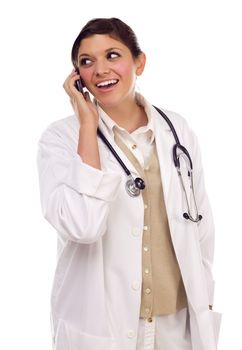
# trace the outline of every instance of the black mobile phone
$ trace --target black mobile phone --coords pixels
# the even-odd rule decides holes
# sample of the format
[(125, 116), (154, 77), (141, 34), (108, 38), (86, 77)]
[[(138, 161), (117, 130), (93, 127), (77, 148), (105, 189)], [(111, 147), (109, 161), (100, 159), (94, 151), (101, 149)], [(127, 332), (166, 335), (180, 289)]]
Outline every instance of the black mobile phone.
[[(77, 90), (83, 94), (84, 94), (83, 88), (84, 86), (82, 79), (78, 79), (75, 83), (75, 86)], [(76, 70), (79, 75), (79, 71), (77, 67)]]

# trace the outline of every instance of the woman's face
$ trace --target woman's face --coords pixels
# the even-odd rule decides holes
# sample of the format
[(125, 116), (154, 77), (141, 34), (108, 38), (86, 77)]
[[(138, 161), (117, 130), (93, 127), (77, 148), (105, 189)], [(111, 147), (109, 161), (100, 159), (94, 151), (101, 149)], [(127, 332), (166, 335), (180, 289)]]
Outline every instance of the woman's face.
[(78, 63), (80, 74), (84, 83), (87, 88), (95, 97), (102, 107), (115, 107), (124, 102), (134, 98), (135, 94), (135, 86), (136, 76), (142, 74), (145, 63), (145, 55), (141, 54), (137, 59), (134, 59), (128, 47), (119, 41), (110, 37), (109, 35), (98, 35), (100, 34), (83, 39), (79, 48), (78, 55)]

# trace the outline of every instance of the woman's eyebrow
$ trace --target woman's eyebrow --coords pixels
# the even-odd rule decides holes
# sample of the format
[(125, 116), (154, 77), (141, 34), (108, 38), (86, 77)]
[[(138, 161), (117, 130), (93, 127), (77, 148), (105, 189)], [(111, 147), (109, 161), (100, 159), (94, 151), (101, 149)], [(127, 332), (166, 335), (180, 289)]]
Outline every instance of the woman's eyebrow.
[(79, 58), (83, 56), (90, 56), (90, 55), (86, 53), (83, 53), (78, 56)]
[[(117, 50), (122, 51), (122, 50), (123, 49), (119, 48), (112, 47), (107, 49), (106, 48), (105, 53), (109, 52), (113, 50)], [(87, 53), (83, 53), (79, 55), (79, 58), (84, 56), (86, 57), (90, 57), (93, 56)]]
[(114, 47), (110, 48), (104, 51), (107, 52), (114, 50), (118, 50), (122, 51), (122, 49), (117, 47), (118, 48), (116, 48)]

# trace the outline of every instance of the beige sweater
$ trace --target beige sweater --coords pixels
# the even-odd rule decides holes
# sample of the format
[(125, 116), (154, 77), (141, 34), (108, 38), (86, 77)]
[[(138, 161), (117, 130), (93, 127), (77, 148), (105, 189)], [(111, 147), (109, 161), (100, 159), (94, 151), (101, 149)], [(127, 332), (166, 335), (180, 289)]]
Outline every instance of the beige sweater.
[(172, 314), (187, 306), (187, 300), (183, 282), (171, 239), (169, 227), (164, 200), (160, 171), (156, 147), (151, 151), (149, 162), (147, 167), (143, 169), (138, 161), (116, 133), (115, 138), (115, 142), (133, 164), (137, 171), (144, 180), (146, 185), (145, 189), (141, 191), (144, 203), (144, 226), (142, 246), (142, 290), (140, 316), (146, 318), (157, 315)]

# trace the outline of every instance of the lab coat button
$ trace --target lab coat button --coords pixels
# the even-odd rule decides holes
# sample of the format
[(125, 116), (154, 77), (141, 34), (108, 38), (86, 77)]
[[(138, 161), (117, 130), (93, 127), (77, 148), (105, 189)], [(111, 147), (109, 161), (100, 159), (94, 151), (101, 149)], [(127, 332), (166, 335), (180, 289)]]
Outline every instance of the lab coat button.
[(129, 338), (133, 338), (135, 334), (136, 333), (132, 330), (129, 330), (127, 333), (127, 337)]
[(140, 282), (138, 281), (133, 281), (132, 285), (132, 289), (137, 290), (141, 289), (140, 288)]
[(140, 230), (138, 228), (134, 227), (132, 230), (132, 235), (135, 236), (139, 236), (140, 234)]

